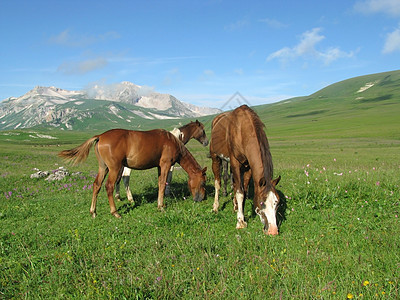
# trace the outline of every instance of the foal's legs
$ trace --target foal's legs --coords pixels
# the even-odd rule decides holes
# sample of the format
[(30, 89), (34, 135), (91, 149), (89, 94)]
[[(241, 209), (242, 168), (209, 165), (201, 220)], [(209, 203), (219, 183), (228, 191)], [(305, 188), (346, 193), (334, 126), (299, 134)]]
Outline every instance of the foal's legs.
[(219, 204), (219, 191), (221, 187), (221, 159), (218, 157), (213, 155), (211, 156), (212, 160), (212, 170), (214, 175), (215, 181), (215, 196), (213, 206), (213, 210), (214, 212), (218, 212)]
[(170, 184), (172, 180), (173, 170), (174, 170), (174, 166), (171, 166), (170, 170), (168, 172), (166, 182), (165, 192), (165, 196), (169, 196), (170, 192)]
[[(122, 176), (122, 180), (123, 182), (125, 187), (128, 200), (129, 201), (133, 203), (133, 199), (129, 184), (131, 169), (124, 166)], [(120, 181), (117, 181), (117, 182), (115, 186), (115, 198), (118, 200), (116, 201), (120, 201)]]
[(108, 168), (104, 165), (99, 166), (99, 171), (93, 184), (93, 193), (90, 211), (91, 216), (94, 218), (96, 217), (96, 207), (97, 197), (105, 177), (106, 176), (108, 172)]

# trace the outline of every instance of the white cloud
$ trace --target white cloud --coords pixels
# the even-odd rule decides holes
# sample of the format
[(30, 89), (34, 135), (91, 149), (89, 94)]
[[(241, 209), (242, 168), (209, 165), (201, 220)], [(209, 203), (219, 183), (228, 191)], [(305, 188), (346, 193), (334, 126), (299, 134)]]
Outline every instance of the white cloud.
[(76, 74), (81, 75), (105, 67), (108, 63), (108, 62), (105, 58), (101, 57), (98, 58), (90, 59), (82, 61), (74, 62), (66, 62), (62, 64), (58, 67), (58, 71), (69, 75), (73, 75)]
[(178, 68), (174, 68), (172, 69), (167, 71), (166, 74), (166, 75), (163, 80), (163, 84), (168, 86), (174, 84), (175, 84), (181, 80), (181, 76), (180, 71)]
[(289, 47), (285, 47), (273, 53), (268, 56), (267, 61), (270, 61), (274, 59), (277, 59), (284, 63), (286, 63), (292, 60), (299, 58), (314, 58), (323, 61), (324, 64), (328, 65), (334, 61), (340, 58), (351, 57), (355, 54), (352, 52), (347, 53), (341, 50), (337, 47), (331, 47), (326, 50), (322, 51), (317, 50), (316, 46), (326, 37), (320, 34), (321, 28), (315, 28), (310, 31), (304, 32), (301, 36), (300, 42), (295, 46), (291, 48)]
[(239, 20), (235, 22), (225, 26), (224, 29), (227, 31), (235, 31), (240, 29), (248, 25), (248, 21), (246, 20)]
[(235, 74), (239, 75), (243, 75), (244, 73), (243, 69), (241, 68), (237, 68), (239, 69), (235, 69), (234, 72)]
[(356, 11), (369, 14), (374, 13), (384, 13), (393, 16), (400, 16), (400, 1), (398, 0), (363, 0), (365, 1), (360, 1), (356, 3), (354, 7)]
[(387, 54), (397, 51), (400, 51), (400, 26), (399, 28), (392, 32), (387, 35), (383, 50), (382, 49), (382, 53)]
[(289, 26), (288, 25), (281, 22), (275, 19), (266, 18), (264, 19), (259, 20), (260, 22), (265, 23), (270, 27), (277, 29), (285, 28)]
[(54, 36), (50, 37), (49, 42), (53, 44), (64, 46), (73, 47), (85, 47), (92, 44), (109, 40), (116, 39), (120, 37), (118, 33), (111, 31), (102, 34), (96, 35), (80, 35), (73, 33), (72, 34), (68, 28), (60, 33)]
[(204, 70), (203, 73), (204, 76), (211, 77), (215, 75), (215, 74), (213, 70), (207, 69), (208, 70)]

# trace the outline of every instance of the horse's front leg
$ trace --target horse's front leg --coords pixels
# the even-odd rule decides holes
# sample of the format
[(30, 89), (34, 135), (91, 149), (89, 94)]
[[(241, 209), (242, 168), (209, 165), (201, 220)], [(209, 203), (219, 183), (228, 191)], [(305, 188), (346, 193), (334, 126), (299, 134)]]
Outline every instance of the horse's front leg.
[(231, 159), (231, 168), (233, 173), (235, 197), (237, 205), (237, 223), (236, 228), (238, 229), (245, 228), (247, 227), (247, 223), (245, 222), (244, 213), (244, 205), (245, 195), (242, 184), (241, 177), (240, 163), (236, 160), (235, 159)]
[(164, 194), (166, 185), (166, 181), (169, 169), (170, 169), (171, 165), (172, 164), (165, 163), (161, 163), (161, 164), (158, 168), (158, 188), (159, 186), (158, 195), (158, 199), (157, 201), (159, 210), (163, 210), (164, 208)]
[(221, 159), (217, 157), (212, 155), (212, 170), (214, 175), (215, 181), (214, 183), (215, 187), (215, 196), (213, 206), (213, 210), (214, 212), (218, 212), (219, 204), (219, 193), (221, 186)]
[(245, 170), (243, 174), (243, 182), (244, 194), (246, 198), (248, 195), (248, 189), (249, 183), (251, 179), (252, 175), (251, 169), (250, 168), (246, 170)]

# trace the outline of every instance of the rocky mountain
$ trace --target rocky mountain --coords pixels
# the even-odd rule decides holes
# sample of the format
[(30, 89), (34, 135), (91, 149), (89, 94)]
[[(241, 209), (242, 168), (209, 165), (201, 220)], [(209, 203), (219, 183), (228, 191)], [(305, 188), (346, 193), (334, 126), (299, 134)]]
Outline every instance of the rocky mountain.
[(164, 119), (191, 118), (220, 113), (218, 109), (196, 106), (182, 102), (171, 95), (158, 93), (148, 87), (139, 86), (129, 82), (123, 82), (118, 84), (106, 85), (93, 85), (81, 91), (69, 91), (54, 87), (42, 87), (38, 86), (21, 97), (11, 97), (0, 102), (0, 130), (8, 129), (27, 128), (38, 126), (50, 126), (65, 129), (81, 129), (90, 128), (96, 122), (109, 122), (124, 125), (128, 125), (135, 120), (139, 123), (141, 119)]

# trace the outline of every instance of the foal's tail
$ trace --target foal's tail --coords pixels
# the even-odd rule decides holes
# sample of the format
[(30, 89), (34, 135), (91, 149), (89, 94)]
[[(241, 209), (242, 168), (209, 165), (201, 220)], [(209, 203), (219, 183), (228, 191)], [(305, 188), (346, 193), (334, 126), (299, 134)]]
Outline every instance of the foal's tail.
[(58, 156), (62, 157), (68, 161), (70, 161), (75, 165), (82, 162), (86, 160), (89, 154), (91, 147), (99, 140), (99, 136), (94, 136), (79, 146), (75, 148), (68, 150), (66, 150), (59, 152)]

